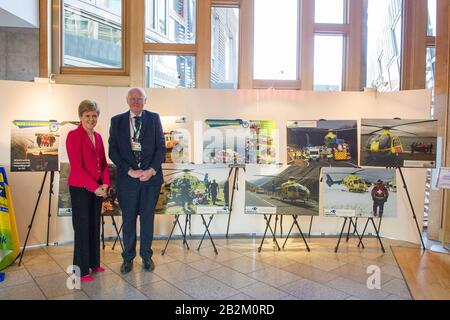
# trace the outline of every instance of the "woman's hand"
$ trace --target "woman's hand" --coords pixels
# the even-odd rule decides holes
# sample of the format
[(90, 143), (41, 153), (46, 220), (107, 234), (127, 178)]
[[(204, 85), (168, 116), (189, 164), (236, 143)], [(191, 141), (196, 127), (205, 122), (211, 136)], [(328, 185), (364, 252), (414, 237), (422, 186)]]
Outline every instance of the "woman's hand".
[(102, 186), (100, 186), (94, 191), (96, 192), (94, 192), (96, 196), (105, 198), (106, 197), (106, 193)]

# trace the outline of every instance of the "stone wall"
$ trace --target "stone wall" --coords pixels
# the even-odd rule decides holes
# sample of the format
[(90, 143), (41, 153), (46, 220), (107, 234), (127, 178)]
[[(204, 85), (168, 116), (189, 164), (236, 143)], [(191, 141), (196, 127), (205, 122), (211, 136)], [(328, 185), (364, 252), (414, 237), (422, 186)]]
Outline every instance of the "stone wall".
[(33, 81), (35, 77), (39, 77), (39, 30), (30, 28), (18, 28), (0, 27), (0, 80)]

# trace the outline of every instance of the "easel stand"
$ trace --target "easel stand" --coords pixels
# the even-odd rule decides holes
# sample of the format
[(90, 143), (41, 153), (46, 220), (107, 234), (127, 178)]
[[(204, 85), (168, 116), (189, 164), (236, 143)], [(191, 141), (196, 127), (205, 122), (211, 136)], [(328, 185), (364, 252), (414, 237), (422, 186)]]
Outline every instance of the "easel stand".
[(379, 218), (379, 222), (378, 229), (376, 225), (373, 217), (369, 217), (366, 223), (362, 234), (360, 240), (360, 244), (359, 242), (358, 247), (362, 244), (362, 240), (364, 236), (369, 223), (370, 222), (372, 222), (373, 227), (376, 233), (376, 236), (381, 246), (383, 253), (385, 253), (385, 249), (384, 247), (381, 239), (379, 233), (381, 227), (382, 217)]
[[(28, 227), (28, 230), (25, 242), (22, 250), (20, 254), (16, 257), (16, 261), (20, 257), (18, 266), (21, 266), (22, 261), (26, 248), (31, 231), (37, 211), (38, 207), (43, 191), (46, 180), (47, 179), (48, 171), (46, 171), (43, 178), (41, 186), (38, 192), (38, 196), (30, 223)], [(49, 246), (49, 233), (51, 214), (51, 204), (53, 192), (54, 177), (55, 173), (54, 171), (50, 171), (50, 175), (49, 196), (48, 209), (48, 213), (47, 232), (46, 245)]]
[(213, 246), (215, 254), (218, 255), (218, 251), (216, 247), (212, 237), (209, 230), (209, 227), (213, 219), (214, 215), (211, 215), (207, 224), (206, 220), (203, 214), (199, 215), (201, 216), (203, 224), (205, 227), (205, 231), (197, 249), (197, 251), (199, 251), (207, 234)]
[[(240, 167), (232, 167), (229, 174), (228, 179), (229, 181), (230, 176), (234, 173), (233, 183), (232, 192), (230, 199), (229, 205), (230, 209), (230, 213), (228, 219), (226, 235), (227, 240), (229, 235), (229, 231), (231, 216), (233, 206), (235, 191), (236, 191), (240, 190), (238, 188), (239, 180), (238, 182), (239, 171)], [(245, 166), (243, 169), (245, 173)]]
[(101, 231), (102, 247), (104, 251), (106, 247), (105, 243), (104, 228), (105, 223), (104, 218), (106, 216), (107, 216), (111, 217), (113, 226), (116, 232), (116, 238), (112, 247), (112, 249), (113, 251), (118, 240), (120, 244), (123, 251), (124, 247), (120, 236), (121, 229), (122, 231), (123, 223), (119, 230), (117, 227), (117, 224), (114, 218), (114, 215), (112, 214), (102, 214), (101, 217), (101, 225), (102, 229)]
[(172, 229), (166, 242), (165, 248), (163, 249), (162, 254), (164, 256), (167, 250), (168, 245), (172, 237), (174, 231), (177, 225), (178, 225), (180, 230), (183, 237), (183, 244), (186, 244), (187, 249), (190, 250), (189, 246), (186, 239), (186, 234), (183, 229), (179, 221), (180, 215), (175, 215), (175, 216)]
[(269, 229), (273, 237), (273, 241), (274, 241), (278, 249), (279, 252), (281, 249), (276, 239), (275, 234), (270, 224), (273, 215), (270, 215), (270, 216), (268, 219), (266, 214), (264, 214), (264, 218), (266, 222), (266, 226), (264, 234), (259, 248), (258, 247), (258, 252), (261, 252), (262, 247), (266, 237), (267, 232)]
[(293, 219), (293, 222), (290, 229), (288, 234), (282, 247), (284, 249), (287, 242), (291, 234), (294, 225), (296, 225), (304, 242), (308, 252), (310, 252), (310, 249), (302, 231), (299, 224), (297, 220), (298, 218), (298, 216), (294, 215), (292, 215)]
[(413, 204), (411, 199), (407, 185), (401, 167), (396, 168), (399, 170), (402, 180), (404, 188), (406, 192), (411, 209), (415, 222), (420, 240), (421, 240), (422, 248), (423, 250), (427, 250), (426, 249), (422, 236), (422, 232), (420, 230)]
[[(337, 253), (345, 228), (347, 221), (349, 222), (347, 236), (347, 241), (349, 241), (350, 234), (353, 234), (356, 233), (356, 235), (359, 240), (358, 246), (362, 244), (362, 248), (365, 248), (363, 243), (362, 241), (362, 237), (360, 237), (357, 231), (356, 226), (356, 221), (357, 220), (353, 221), (353, 217), (344, 217), (344, 221), (339, 238), (337, 244), (335, 248), (335, 253)], [(350, 231), (352, 224), (354, 228), (354, 232), (352, 233)]]

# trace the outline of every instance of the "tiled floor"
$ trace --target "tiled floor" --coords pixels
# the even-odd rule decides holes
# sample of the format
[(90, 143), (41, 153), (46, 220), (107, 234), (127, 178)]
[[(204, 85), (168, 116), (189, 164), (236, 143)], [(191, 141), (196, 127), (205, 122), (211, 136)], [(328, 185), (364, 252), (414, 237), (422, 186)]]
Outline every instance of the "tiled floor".
[[(155, 241), (153, 246), (156, 268), (154, 272), (148, 273), (142, 269), (140, 259), (136, 259), (133, 271), (125, 276), (120, 273), (121, 257), (119, 250), (112, 251), (110, 242), (102, 253), (102, 265), (106, 268), (106, 272), (94, 275), (95, 281), (91, 283), (83, 283), (81, 290), (69, 290), (66, 283), (68, 277), (65, 271), (72, 261), (72, 245), (27, 250), (21, 267), (14, 265), (5, 270), (6, 278), (0, 285), (0, 299), (47, 299), (70, 300), (103, 299), (138, 300), (142, 299), (163, 300), (180, 300), (203, 299), (208, 300), (297, 299), (412, 299), (389, 246), (415, 246), (404, 242), (384, 239), (384, 243), (387, 251), (383, 254), (375, 239), (366, 239), (364, 250), (358, 248), (354, 239), (348, 243), (342, 242), (338, 253), (334, 254), (335, 238), (312, 238), (309, 242), (311, 253), (305, 250), (303, 242), (299, 239), (289, 240), (284, 250), (277, 251), (272, 241), (267, 240), (260, 254), (257, 250), (261, 239), (217, 239), (216, 244), (220, 254), (215, 255), (210, 243), (204, 243), (200, 252), (194, 249), (198, 241), (193, 240), (189, 251), (184, 248), (181, 241), (171, 240), (166, 256), (161, 256), (161, 249), (165, 246), (165, 241)], [(369, 290), (366, 284), (368, 277), (367, 266), (378, 266), (381, 274), (381, 290)]]

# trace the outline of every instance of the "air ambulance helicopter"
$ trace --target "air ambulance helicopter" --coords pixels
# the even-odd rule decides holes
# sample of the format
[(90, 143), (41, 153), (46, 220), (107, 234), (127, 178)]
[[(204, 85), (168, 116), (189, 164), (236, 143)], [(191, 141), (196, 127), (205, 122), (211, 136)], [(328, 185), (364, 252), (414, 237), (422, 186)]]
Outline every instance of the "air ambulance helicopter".
[(277, 176), (270, 176), (264, 175), (264, 177), (270, 177), (274, 178), (263, 184), (267, 187), (263, 188), (262, 185), (256, 187), (255, 192), (258, 193), (265, 193), (261, 191), (264, 191), (272, 196), (271, 197), (284, 201), (288, 200), (292, 203), (299, 201), (303, 201), (304, 205), (305, 203), (310, 200), (311, 191), (305, 186), (299, 183), (297, 178), (290, 176), (286, 182), (278, 181), (276, 180), (281, 180), (281, 177)]
[(330, 187), (336, 184), (343, 184), (347, 188), (349, 192), (356, 193), (362, 193), (367, 192), (370, 185), (364, 179), (357, 175), (357, 173), (363, 171), (363, 169), (354, 172), (348, 173), (344, 172), (340, 173), (338, 172), (332, 174), (345, 175), (345, 177), (341, 180), (335, 181), (331, 178), (330, 174), (326, 174), (327, 179), (326, 180), (327, 185)]
[(436, 120), (425, 120), (423, 121), (417, 121), (406, 123), (390, 126), (381, 126), (365, 124), (362, 126), (372, 128), (376, 128), (378, 129), (365, 135), (370, 136), (367, 142), (366, 147), (367, 150), (372, 153), (386, 153), (392, 155), (397, 155), (404, 152), (404, 149), (401, 140), (398, 135), (394, 134), (393, 131), (404, 133), (414, 136), (419, 136), (415, 133), (410, 132), (403, 130), (395, 129), (402, 126), (433, 122)]

